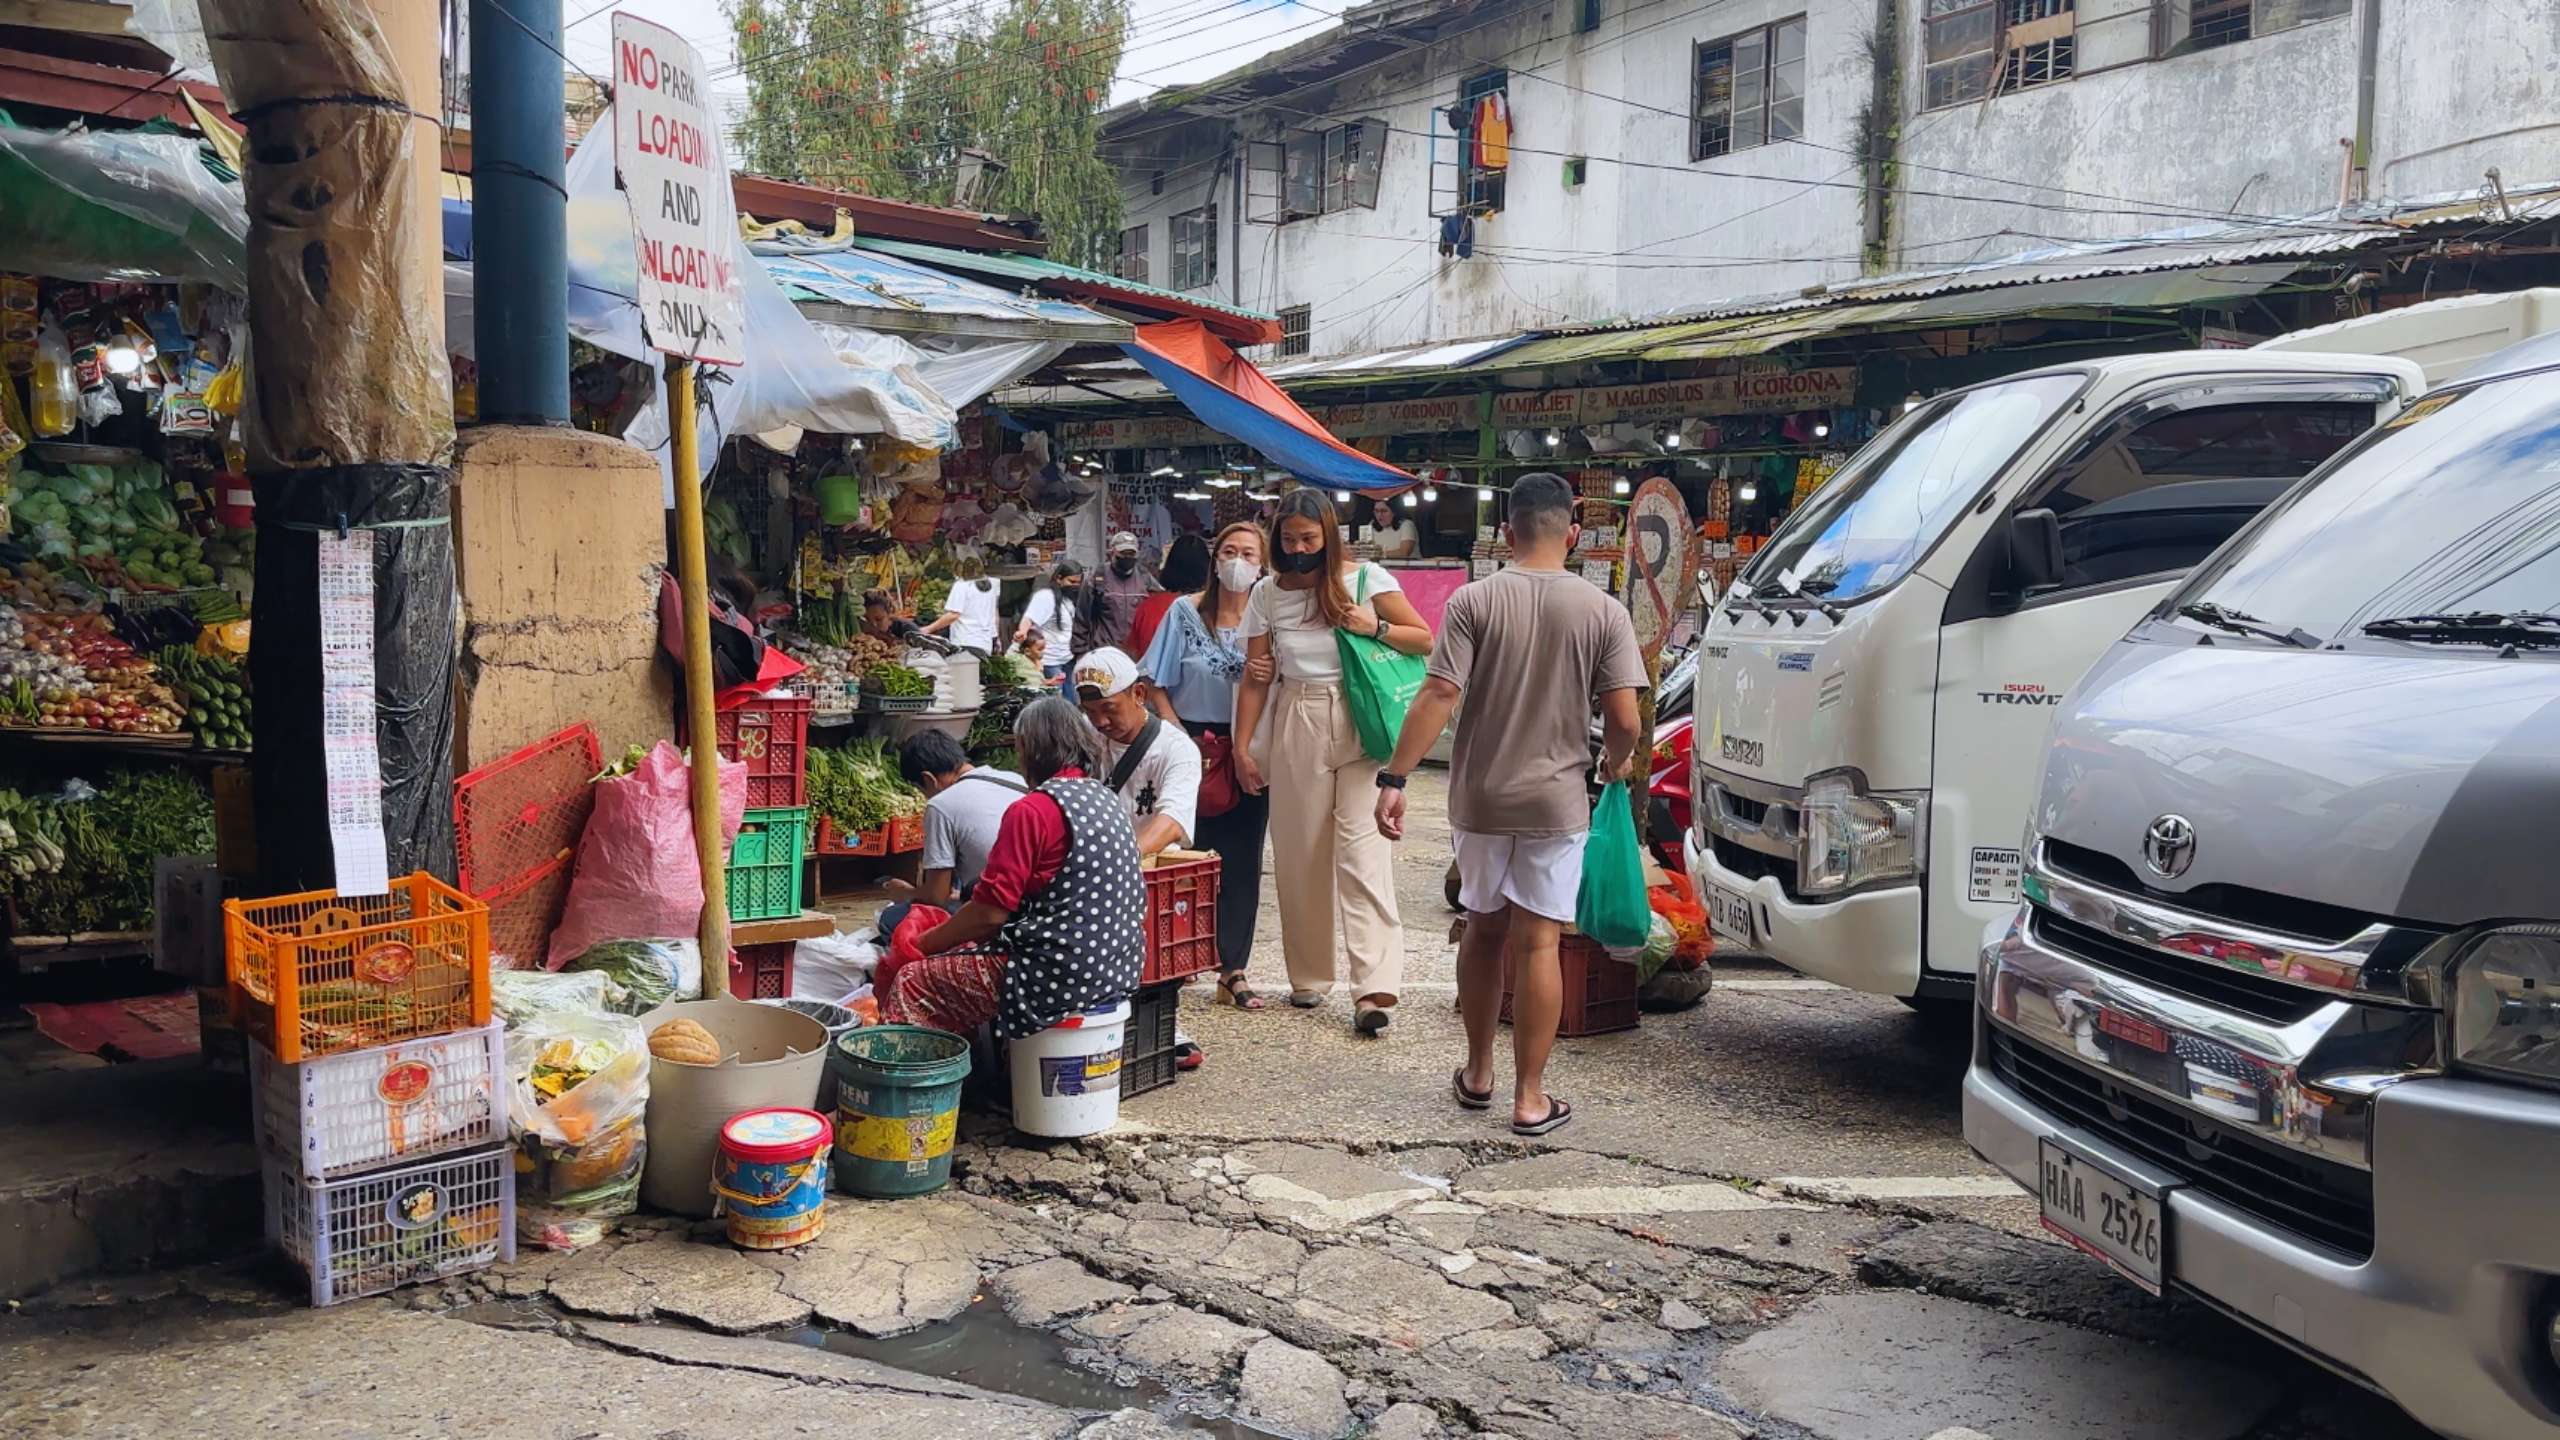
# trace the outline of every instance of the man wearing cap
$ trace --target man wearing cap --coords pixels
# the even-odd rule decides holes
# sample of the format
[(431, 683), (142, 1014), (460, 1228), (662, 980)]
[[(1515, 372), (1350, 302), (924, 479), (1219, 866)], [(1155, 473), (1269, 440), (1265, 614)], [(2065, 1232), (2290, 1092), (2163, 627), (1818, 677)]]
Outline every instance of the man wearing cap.
[(1141, 858), (1190, 843), (1195, 827), (1203, 762), (1197, 745), (1179, 724), (1160, 719), (1147, 702), (1148, 685), (1129, 656), (1116, 647), (1103, 647), (1081, 657), (1070, 672), (1083, 711), (1105, 738), (1106, 781), (1121, 798), (1132, 819)]
[(1147, 596), (1163, 589), (1153, 573), (1142, 562), (1140, 541), (1134, 533), (1122, 530), (1110, 538), (1108, 564), (1084, 587), (1085, 602), (1078, 614), (1074, 649), (1078, 657), (1104, 647), (1126, 647), (1139, 605)]

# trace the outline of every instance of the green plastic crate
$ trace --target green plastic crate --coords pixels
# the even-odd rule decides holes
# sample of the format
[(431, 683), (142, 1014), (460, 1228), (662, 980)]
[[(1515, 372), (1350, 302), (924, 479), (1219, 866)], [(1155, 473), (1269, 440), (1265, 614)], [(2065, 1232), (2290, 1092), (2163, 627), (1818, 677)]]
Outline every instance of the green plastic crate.
[(747, 809), (727, 867), (728, 912), (732, 921), (796, 917), (802, 910), (803, 861), (809, 832), (809, 809), (804, 806)]

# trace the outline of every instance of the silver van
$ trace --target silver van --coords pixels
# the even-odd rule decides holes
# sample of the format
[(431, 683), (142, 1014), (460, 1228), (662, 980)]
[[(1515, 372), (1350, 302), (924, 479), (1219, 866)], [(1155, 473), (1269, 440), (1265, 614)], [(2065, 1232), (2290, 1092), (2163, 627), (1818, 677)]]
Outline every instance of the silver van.
[(2430, 1428), (2469, 1440), (2560, 1434), (2560, 335), (2508, 350), (2385, 422), (2252, 521), (2104, 654), (2059, 712), (2025, 838), (2020, 907), (1980, 956), (1976, 1049), (1965, 1087), (1965, 1129), (1972, 1148), (2037, 1195), (2046, 1226), (2148, 1289), (2181, 1289), (2388, 1395)]

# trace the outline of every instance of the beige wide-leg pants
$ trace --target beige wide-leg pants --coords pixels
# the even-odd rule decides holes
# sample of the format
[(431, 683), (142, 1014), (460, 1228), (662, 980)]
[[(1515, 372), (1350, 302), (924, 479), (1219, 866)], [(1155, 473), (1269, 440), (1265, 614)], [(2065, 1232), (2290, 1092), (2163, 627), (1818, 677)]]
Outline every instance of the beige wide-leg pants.
[(1272, 741), (1262, 767), (1270, 798), (1271, 867), (1276, 882), (1287, 971), (1293, 990), (1329, 991), (1338, 978), (1348, 983), (1351, 998), (1396, 995), (1402, 979), (1403, 939), (1394, 883), (1394, 848), (1375, 828), (1377, 762), (1367, 758), (1339, 686), (1285, 681), (1278, 686), (1265, 728)]

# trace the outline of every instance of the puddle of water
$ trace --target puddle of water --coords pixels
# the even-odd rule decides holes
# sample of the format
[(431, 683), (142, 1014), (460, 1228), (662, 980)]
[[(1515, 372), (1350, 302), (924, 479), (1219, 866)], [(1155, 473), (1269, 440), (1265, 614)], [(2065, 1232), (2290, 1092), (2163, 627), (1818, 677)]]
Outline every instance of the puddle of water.
[(894, 1338), (878, 1339), (824, 1327), (805, 1327), (783, 1333), (782, 1338), (924, 1375), (1069, 1409), (1105, 1412), (1134, 1407), (1155, 1411), (1177, 1430), (1217, 1440), (1278, 1440), (1272, 1435), (1229, 1419), (1196, 1416), (1171, 1409), (1171, 1391), (1149, 1379), (1125, 1385), (1076, 1363), (1060, 1335), (1016, 1324), (994, 1300), (979, 1300), (954, 1320)]

